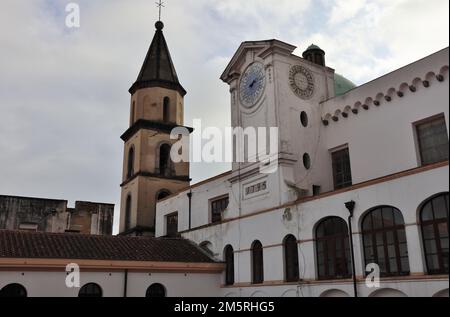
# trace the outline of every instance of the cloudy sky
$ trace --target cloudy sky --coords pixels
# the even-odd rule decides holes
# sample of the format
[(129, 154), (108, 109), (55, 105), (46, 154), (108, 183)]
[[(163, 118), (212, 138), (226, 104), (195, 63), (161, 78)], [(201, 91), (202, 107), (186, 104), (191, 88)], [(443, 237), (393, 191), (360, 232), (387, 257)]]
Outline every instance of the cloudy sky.
[[(153, 35), (157, 11), (154, 0), (3, 0), (0, 15), (0, 194), (68, 199), (71, 205), (76, 199), (116, 203), (117, 215), (120, 192), (123, 146), (119, 137), (126, 130), (129, 118), (129, 95), (127, 91), (136, 78)], [(230, 118), (228, 88), (218, 78), (241, 41), (276, 38), (298, 46), (297, 55), (313, 42), (327, 51), (327, 64), (359, 85), (448, 46), (449, 38), (449, 0), (170, 0), (166, 0), (166, 7), (163, 12), (164, 30), (179, 77), (188, 94), (185, 100), (186, 124), (191, 125), (193, 118), (201, 118), (204, 125), (223, 127), (229, 125)], [(227, 170), (228, 165), (193, 165), (191, 173), (195, 182)], [(67, 29), (65, 6), (71, 2), (79, 3), (81, 10), (81, 28)]]

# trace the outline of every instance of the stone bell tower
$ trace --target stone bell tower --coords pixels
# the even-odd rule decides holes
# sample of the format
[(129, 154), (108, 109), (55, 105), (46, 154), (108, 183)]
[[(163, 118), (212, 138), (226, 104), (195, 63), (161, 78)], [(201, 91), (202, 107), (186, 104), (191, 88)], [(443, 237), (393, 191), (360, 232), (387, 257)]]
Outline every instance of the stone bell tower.
[(124, 235), (154, 235), (156, 202), (188, 186), (190, 181), (189, 172), (189, 163), (173, 163), (170, 157), (171, 146), (178, 140), (170, 140), (170, 134), (173, 129), (184, 125), (184, 97), (186, 93), (178, 79), (163, 32), (164, 24), (159, 20), (155, 25), (156, 29), (155, 34), (136, 82), (132, 86), (129, 91), (131, 95), (130, 112), (130, 128), (120, 137), (124, 142), (123, 177), (121, 187), (120, 233)]

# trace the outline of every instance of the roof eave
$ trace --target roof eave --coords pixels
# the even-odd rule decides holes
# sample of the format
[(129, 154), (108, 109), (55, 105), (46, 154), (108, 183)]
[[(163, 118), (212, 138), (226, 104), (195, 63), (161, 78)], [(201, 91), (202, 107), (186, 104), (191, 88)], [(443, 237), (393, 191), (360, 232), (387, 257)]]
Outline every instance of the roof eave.
[(263, 58), (270, 54), (275, 50), (276, 52), (283, 53), (288, 55), (292, 53), (297, 47), (288, 43), (274, 39), (269, 40), (257, 41), (248, 41), (241, 43), (241, 44), (233, 56), (231, 60), (222, 74), (220, 78), (223, 81), (227, 83), (229, 82), (230, 74), (234, 74), (233, 69), (235, 65), (239, 60), (245, 51), (251, 49), (260, 49), (258, 55)]

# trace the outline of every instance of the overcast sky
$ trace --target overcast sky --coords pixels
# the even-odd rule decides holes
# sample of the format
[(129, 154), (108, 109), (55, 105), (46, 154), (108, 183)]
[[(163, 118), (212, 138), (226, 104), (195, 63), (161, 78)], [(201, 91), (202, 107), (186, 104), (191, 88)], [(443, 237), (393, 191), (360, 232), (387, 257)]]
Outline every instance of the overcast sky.
[[(123, 144), (119, 137), (127, 129), (129, 118), (129, 88), (136, 78), (154, 33), (154, 22), (158, 19), (154, 0), (2, 0), (0, 14), (0, 194), (68, 199), (71, 205), (76, 200), (98, 201), (115, 203), (118, 216), (123, 150)], [(204, 125), (222, 127), (229, 125), (230, 119), (228, 87), (218, 79), (226, 65), (242, 41), (276, 38), (298, 46), (297, 55), (314, 42), (326, 51), (328, 65), (356, 83), (361, 84), (448, 46), (449, 38), (449, 0), (167, 0), (163, 13), (164, 31), (181, 83), (188, 92), (185, 100), (186, 124), (191, 125), (193, 118), (201, 118)], [(81, 10), (81, 28), (69, 30), (65, 25), (65, 6), (70, 2), (79, 3)], [(229, 166), (217, 164), (204, 166), (192, 165), (191, 174), (195, 182), (227, 170)]]

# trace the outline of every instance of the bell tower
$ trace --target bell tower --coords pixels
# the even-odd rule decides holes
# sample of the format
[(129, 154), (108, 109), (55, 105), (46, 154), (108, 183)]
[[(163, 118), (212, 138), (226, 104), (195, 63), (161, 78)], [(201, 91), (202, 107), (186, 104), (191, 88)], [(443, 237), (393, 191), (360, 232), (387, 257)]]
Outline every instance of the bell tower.
[(128, 129), (121, 137), (124, 142), (123, 177), (121, 187), (120, 234), (125, 235), (154, 235), (156, 206), (156, 202), (188, 186), (190, 181), (188, 162), (174, 163), (169, 156), (172, 146), (177, 140), (170, 140), (170, 134), (173, 129), (184, 125), (184, 97), (186, 93), (178, 79), (163, 32), (164, 24), (159, 20), (155, 25), (156, 31), (140, 72), (136, 81), (129, 90), (131, 95), (130, 110), (130, 125)]

